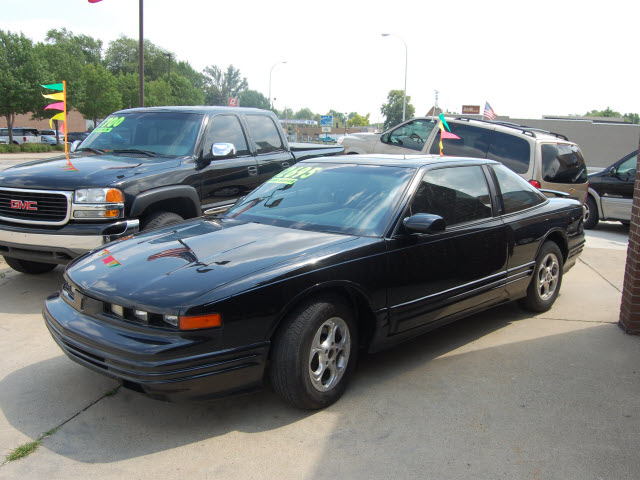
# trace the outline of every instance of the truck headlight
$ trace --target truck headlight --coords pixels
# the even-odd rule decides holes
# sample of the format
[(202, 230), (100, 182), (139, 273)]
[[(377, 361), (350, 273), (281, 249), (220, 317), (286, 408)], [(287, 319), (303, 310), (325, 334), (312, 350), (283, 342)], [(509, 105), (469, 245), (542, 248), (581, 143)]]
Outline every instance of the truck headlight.
[(113, 203), (120, 203), (124, 201), (124, 195), (119, 189), (111, 188), (92, 188), (90, 189), (81, 189), (75, 191), (74, 199), (74, 203), (86, 203), (90, 204)]
[(113, 188), (92, 188), (76, 190), (74, 194), (73, 218), (82, 219), (119, 218), (123, 216), (124, 210), (124, 195), (121, 190)]

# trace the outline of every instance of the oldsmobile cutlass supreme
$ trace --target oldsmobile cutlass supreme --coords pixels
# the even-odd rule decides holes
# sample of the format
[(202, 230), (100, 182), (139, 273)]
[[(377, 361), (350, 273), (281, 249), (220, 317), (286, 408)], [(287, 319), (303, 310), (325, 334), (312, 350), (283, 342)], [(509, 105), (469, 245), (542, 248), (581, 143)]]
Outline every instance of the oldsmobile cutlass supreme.
[(267, 374), (277, 394), (296, 407), (314, 409), (327, 406), (342, 396), (361, 350), (378, 351), (467, 315), (516, 299), (533, 312), (549, 310), (558, 296), (564, 272), (573, 266), (584, 245), (583, 210), (579, 202), (565, 198), (548, 198), (503, 165), (489, 160), (427, 156), (353, 156), (303, 161), (273, 177), (217, 218), (201, 218), (116, 241), (72, 262), (66, 270), (64, 286), (46, 300), (43, 317), (54, 339), (71, 359), (91, 369), (120, 380), (124, 386), (163, 400), (197, 400), (260, 389)]

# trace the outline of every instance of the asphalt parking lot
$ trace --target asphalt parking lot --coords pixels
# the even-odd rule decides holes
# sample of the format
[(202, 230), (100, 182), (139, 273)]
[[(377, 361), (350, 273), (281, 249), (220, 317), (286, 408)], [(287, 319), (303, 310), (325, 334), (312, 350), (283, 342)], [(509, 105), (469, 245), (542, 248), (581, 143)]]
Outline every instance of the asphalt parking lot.
[(636, 452), (640, 441), (640, 337), (625, 335), (617, 326), (627, 244), (627, 229), (618, 223), (604, 222), (588, 233), (587, 247), (576, 266), (565, 276), (559, 298), (551, 310), (535, 317), (511, 304), (463, 320), (388, 351), (362, 358), (350, 387), (341, 401), (322, 411), (306, 412), (287, 407), (270, 391), (203, 404), (165, 404), (120, 388), (114, 381), (79, 366), (64, 356), (49, 334), (41, 318), (43, 300), (60, 286), (63, 268), (37, 277), (12, 272), (0, 259), (0, 461), (17, 447), (40, 439), (40, 446), (28, 456), (0, 465), (0, 479), (149, 478), (271, 479), (378, 479), (398, 478), (453, 479), (640, 479), (640, 460)]

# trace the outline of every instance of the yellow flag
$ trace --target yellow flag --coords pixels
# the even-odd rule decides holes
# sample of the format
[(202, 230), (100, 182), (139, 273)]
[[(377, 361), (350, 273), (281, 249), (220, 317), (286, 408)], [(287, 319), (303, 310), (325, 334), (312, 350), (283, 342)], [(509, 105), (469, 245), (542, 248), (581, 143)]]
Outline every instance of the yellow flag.
[(63, 101), (65, 100), (63, 91), (59, 93), (51, 94), (43, 94), (43, 97), (46, 98), (54, 100)]
[(64, 112), (60, 112), (62, 113), (59, 113), (54, 116), (49, 120), (50, 128), (53, 128), (53, 120), (64, 120), (65, 116), (64, 117)]

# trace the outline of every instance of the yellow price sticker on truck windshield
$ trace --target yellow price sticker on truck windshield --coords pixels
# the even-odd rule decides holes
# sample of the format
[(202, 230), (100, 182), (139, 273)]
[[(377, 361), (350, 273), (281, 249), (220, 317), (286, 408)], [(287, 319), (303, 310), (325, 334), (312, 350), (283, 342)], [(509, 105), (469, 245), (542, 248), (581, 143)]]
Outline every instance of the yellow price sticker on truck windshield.
[(275, 183), (292, 185), (292, 184), (301, 179), (305, 179), (322, 170), (322, 167), (311, 167), (299, 166), (297, 167), (292, 167), (276, 175), (266, 182), (269, 183)]
[(123, 117), (111, 117), (107, 119), (97, 127), (94, 131), (100, 133), (107, 133), (121, 124), (122, 124), (126, 117), (122, 116)]

